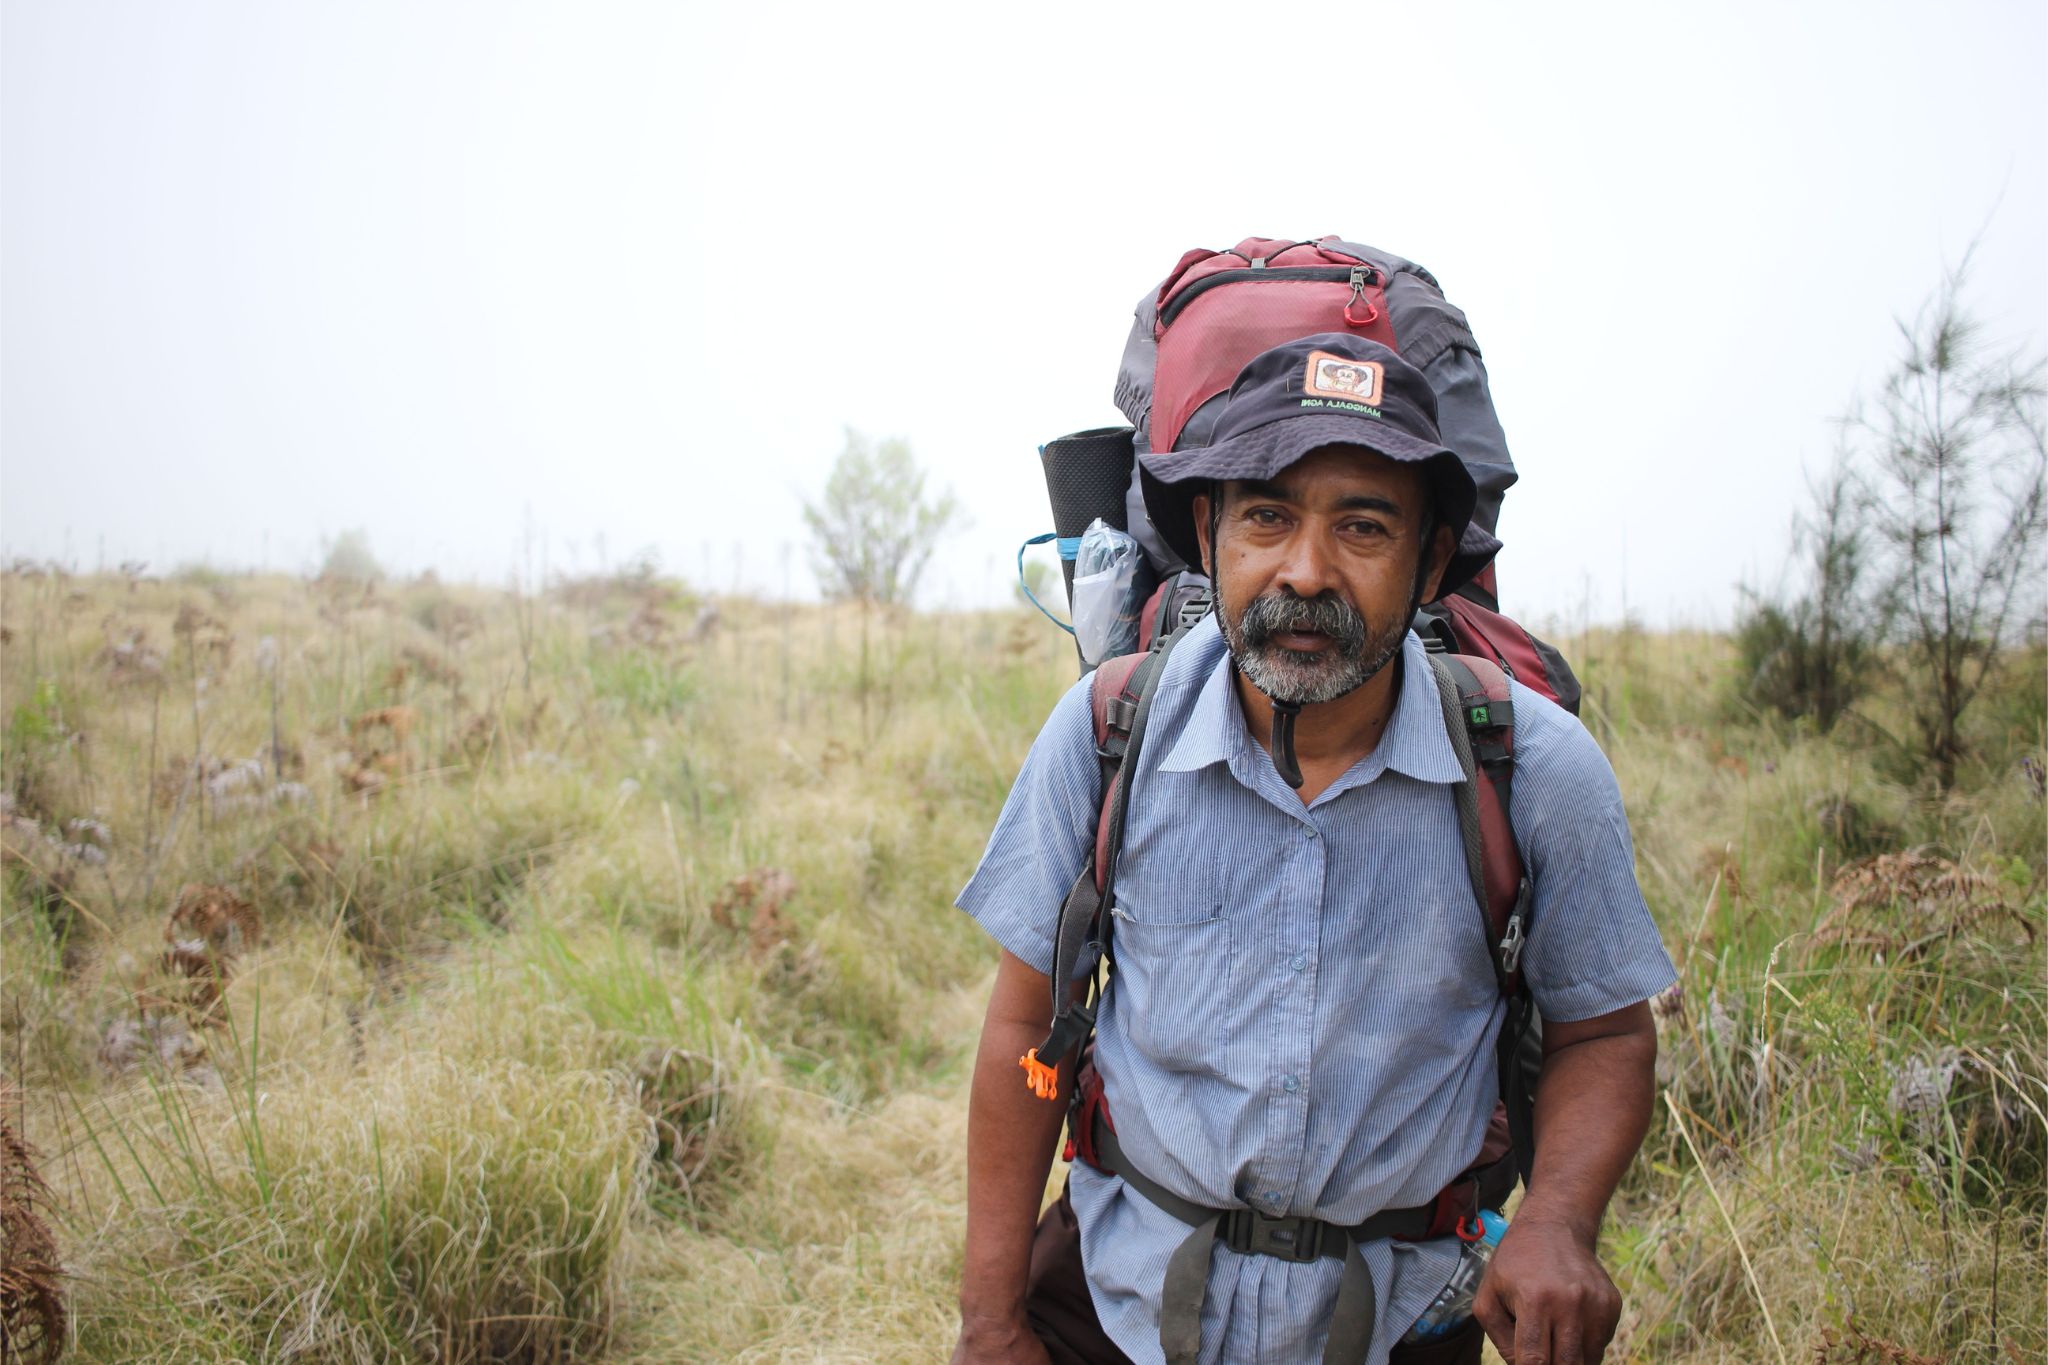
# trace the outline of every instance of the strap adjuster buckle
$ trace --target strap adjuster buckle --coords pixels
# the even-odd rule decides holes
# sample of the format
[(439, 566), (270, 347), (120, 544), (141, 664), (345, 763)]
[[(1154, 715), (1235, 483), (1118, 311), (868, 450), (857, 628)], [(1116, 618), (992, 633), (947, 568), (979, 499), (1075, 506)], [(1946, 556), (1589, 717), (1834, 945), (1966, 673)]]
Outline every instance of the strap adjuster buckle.
[(1244, 1254), (1259, 1254), (1299, 1263), (1313, 1262), (1321, 1255), (1326, 1223), (1309, 1216), (1270, 1218), (1250, 1209), (1232, 1210), (1219, 1226), (1218, 1235), (1231, 1250)]
[(1525, 880), (1516, 905), (1507, 922), (1504, 934), (1498, 946), (1500, 966), (1503, 974), (1513, 974), (1517, 969), (1526, 941), (1524, 926), (1525, 908), (1528, 895), (1528, 886)]

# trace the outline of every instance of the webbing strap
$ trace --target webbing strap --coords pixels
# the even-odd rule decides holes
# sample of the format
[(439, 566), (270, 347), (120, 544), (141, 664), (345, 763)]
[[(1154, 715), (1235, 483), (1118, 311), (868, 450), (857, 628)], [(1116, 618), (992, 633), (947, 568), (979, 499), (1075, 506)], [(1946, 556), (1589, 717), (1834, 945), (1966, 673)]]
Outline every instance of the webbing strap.
[(1159, 1332), (1162, 1349), (1168, 1365), (1195, 1365), (1199, 1358), (1201, 1318), (1213, 1249), (1223, 1213), (1217, 1210), (1195, 1228), (1170, 1255), (1163, 1284)]
[(1476, 786), (1476, 765), (1457, 682), (1444, 659), (1431, 655), (1429, 661), (1437, 681), (1446, 727), (1463, 776), (1453, 789), (1468, 874), (1482, 918), (1489, 959), (1499, 980), (1503, 976), (1497, 955), (1493, 952), (1495, 935), (1482, 863), (1481, 827)]
[(1367, 1265), (1356, 1241), (1347, 1241), (1347, 1253), (1322, 1359), (1324, 1365), (1363, 1365), (1371, 1346), (1377, 1320), (1377, 1293)]

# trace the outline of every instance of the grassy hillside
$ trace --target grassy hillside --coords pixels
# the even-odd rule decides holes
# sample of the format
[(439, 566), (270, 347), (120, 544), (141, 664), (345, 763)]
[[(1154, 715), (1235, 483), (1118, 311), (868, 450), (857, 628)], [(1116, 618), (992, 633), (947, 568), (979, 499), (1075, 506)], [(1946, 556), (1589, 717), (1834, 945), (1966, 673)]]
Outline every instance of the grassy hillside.
[[(0, 578), (5, 877), (0, 1033), (9, 1123), (36, 1148), (49, 1193), (6, 1181), (9, 1258), (27, 1269), (38, 1219), (52, 1230), (74, 1359), (101, 1361), (940, 1360), (949, 1348), (961, 1226), (967, 1066), (995, 951), (950, 905), (1042, 717), (1074, 673), (1065, 638), (1020, 613), (906, 617), (691, 597), (645, 577), (572, 583), (535, 598), (422, 583), (373, 589), (272, 578), (83, 579), (15, 572)], [(1981, 759), (1947, 798), (1912, 785), (1875, 726), (1823, 739), (1745, 711), (1720, 639), (1599, 632), (1563, 642), (1587, 675), (1587, 718), (1614, 760), (1634, 816), (1641, 876), (1684, 982), (1662, 1003), (1661, 1112), (1610, 1220), (1607, 1253), (1627, 1297), (1622, 1357), (1680, 1362), (2026, 1360), (2047, 1352), (2048, 1020), (2045, 1016), (2042, 660), (2021, 658), (1973, 716)]]

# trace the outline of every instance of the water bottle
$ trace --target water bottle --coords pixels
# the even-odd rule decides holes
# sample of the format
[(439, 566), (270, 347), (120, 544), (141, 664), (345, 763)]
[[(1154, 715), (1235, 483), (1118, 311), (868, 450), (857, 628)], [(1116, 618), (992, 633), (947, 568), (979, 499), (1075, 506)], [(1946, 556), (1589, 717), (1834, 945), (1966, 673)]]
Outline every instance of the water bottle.
[(1477, 1240), (1465, 1242), (1458, 1265), (1445, 1287), (1402, 1340), (1408, 1344), (1437, 1340), (1461, 1328), (1471, 1317), (1476, 1293), (1491, 1255), (1507, 1229), (1508, 1219), (1499, 1211), (1487, 1210), (1479, 1215), (1481, 1234)]
[(1152, 584), (1142, 549), (1132, 537), (1099, 519), (1093, 521), (1079, 542), (1072, 588), (1073, 626), (1083, 659), (1091, 667), (1118, 655), (1133, 652), (1137, 649), (1141, 611)]

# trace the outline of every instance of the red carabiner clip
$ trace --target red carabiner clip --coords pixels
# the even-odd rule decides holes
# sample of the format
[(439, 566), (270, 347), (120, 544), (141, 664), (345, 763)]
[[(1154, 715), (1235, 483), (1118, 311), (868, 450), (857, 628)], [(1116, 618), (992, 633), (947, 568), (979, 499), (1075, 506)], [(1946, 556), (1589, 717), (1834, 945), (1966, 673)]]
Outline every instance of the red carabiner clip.
[(1454, 1230), (1457, 1237), (1467, 1243), (1475, 1243), (1481, 1241), (1485, 1234), (1483, 1219), (1475, 1215), (1460, 1218)]

